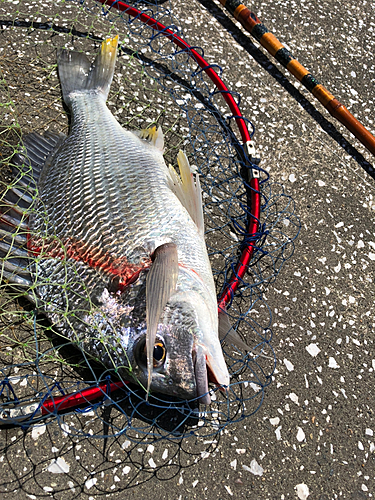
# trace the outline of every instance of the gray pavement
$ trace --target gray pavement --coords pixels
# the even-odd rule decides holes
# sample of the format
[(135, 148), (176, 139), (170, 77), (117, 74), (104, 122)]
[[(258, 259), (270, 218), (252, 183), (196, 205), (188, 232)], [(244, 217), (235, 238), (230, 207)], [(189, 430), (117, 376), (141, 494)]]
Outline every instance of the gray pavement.
[[(375, 367), (374, 328), (375, 204), (373, 158), (357, 140), (330, 116), (320, 104), (214, 3), (207, 0), (185, 4), (172, 0), (171, 7), (189, 42), (204, 47), (206, 60), (220, 64), (224, 71), (223, 80), (242, 95), (241, 110), (256, 126), (255, 138), (262, 166), (294, 199), (302, 227), (293, 255), (265, 295), (273, 314), (274, 347), (278, 363), (273, 382), (266, 390), (262, 406), (255, 415), (240, 423), (231, 425), (212, 443), (191, 439), (179, 444), (160, 442), (151, 446), (69, 437), (54, 422), (41, 430), (4, 429), (0, 431), (0, 454), (1, 498), (110, 499), (219, 499), (234, 498), (267, 499), (306, 498), (319, 500), (372, 498), (375, 494), (375, 430), (373, 389)], [(331, 0), (326, 2), (265, 0), (248, 6), (278, 38), (360, 121), (374, 133), (375, 11), (371, 2), (362, 2)], [(167, 453), (173, 461), (153, 474), (152, 467)], [(254, 474), (254, 459), (261, 468)]]

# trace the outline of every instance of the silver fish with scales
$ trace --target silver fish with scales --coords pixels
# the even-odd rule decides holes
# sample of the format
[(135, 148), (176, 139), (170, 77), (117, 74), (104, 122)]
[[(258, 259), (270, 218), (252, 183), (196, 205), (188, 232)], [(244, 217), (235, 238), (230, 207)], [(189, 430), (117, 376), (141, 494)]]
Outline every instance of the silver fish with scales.
[(61, 50), (58, 54), (58, 67), (64, 101), (72, 111), (72, 123), (69, 135), (46, 133), (43, 137), (33, 133), (24, 138), (24, 150), (15, 156), (15, 174), (21, 170), (24, 174), (2, 199), (0, 226), (0, 251), (2, 274), (11, 283), (29, 289), (29, 298), (36, 302), (62, 335), (78, 345), (83, 351), (100, 360), (109, 368), (116, 368), (125, 380), (131, 374), (145, 389), (186, 399), (200, 398), (200, 403), (209, 404), (208, 381), (224, 388), (229, 385), (229, 375), (220, 344), (216, 292), (205, 243), (201, 193), (198, 174), (194, 179), (186, 156), (181, 150), (178, 155), (180, 174), (166, 165), (163, 156), (164, 139), (161, 129), (154, 128), (136, 132), (123, 129), (105, 105), (113, 76), (118, 39), (106, 39), (92, 65), (83, 53)]

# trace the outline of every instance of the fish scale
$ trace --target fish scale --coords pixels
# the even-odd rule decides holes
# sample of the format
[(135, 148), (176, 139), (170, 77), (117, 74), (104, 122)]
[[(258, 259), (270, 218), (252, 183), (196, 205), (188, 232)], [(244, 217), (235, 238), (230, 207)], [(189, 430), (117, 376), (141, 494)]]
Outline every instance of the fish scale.
[[(96, 95), (79, 95), (73, 108), (74, 122), (70, 136), (56, 156), (50, 171), (44, 175), (40, 191), (49, 219), (54, 221), (55, 234), (62, 239), (68, 236), (84, 241), (87, 245), (98, 246), (104, 251), (110, 251), (116, 256), (124, 255), (134, 263), (134, 249), (143, 246), (149, 252), (154, 250), (152, 242), (158, 240), (159, 245), (171, 240), (177, 242), (181, 262), (198, 273), (206, 281), (213, 279), (209, 262), (205, 258), (206, 251), (203, 244), (196, 244), (197, 230), (185, 210), (168, 187), (166, 177), (167, 171), (160, 152), (155, 160), (155, 148), (139, 139), (131, 132), (124, 130), (110, 114), (101, 97)], [(98, 114), (103, 116), (100, 129), (89, 126), (97, 121)], [(34, 219), (32, 229), (40, 230), (39, 222)], [(103, 244), (102, 235), (113, 236)], [(85, 154), (94, 144), (94, 153)], [(106, 193), (105, 197), (96, 196), (98, 191)], [(139, 172), (140, 157), (143, 171)], [(84, 113), (86, 118), (79, 119)], [(209, 288), (214, 289), (212, 282)]]
[[(102, 43), (102, 49), (92, 66), (82, 53), (63, 51), (58, 52), (58, 66), (64, 101), (71, 108), (72, 124), (68, 137), (52, 134), (42, 137), (32, 133), (25, 138), (26, 157), (21, 153), (13, 159), (23, 173), (28, 164), (32, 165), (31, 184), (39, 187), (36, 199), (22, 198), (27, 223), (22, 225), (16, 190), (10, 190), (4, 199), (14, 214), (14, 223), (4, 215), (0, 217), (0, 229), (5, 235), (5, 246), (0, 248), (0, 257), (7, 279), (18, 285), (34, 284), (32, 298), (51, 321), (60, 334), (125, 378), (131, 376), (149, 390), (191, 399), (197, 397), (205, 404), (209, 404), (208, 379), (220, 386), (229, 386), (229, 376), (218, 337), (218, 313), (214, 282), (205, 244), (199, 179), (194, 181), (185, 155), (181, 151), (178, 156), (181, 177), (164, 163), (162, 132), (156, 128), (135, 133), (122, 128), (105, 104), (114, 70), (117, 40), (109, 39)], [(29, 231), (28, 240), (10, 240), (12, 223)], [(28, 255), (39, 258), (28, 262)]]

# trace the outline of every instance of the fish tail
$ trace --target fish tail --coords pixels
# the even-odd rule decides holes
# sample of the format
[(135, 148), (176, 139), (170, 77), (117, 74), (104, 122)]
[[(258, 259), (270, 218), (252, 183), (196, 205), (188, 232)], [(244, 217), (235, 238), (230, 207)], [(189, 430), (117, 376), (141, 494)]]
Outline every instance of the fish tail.
[(101, 49), (92, 65), (83, 53), (79, 52), (70, 51), (63, 49), (58, 50), (57, 57), (58, 69), (64, 101), (69, 105), (71, 101), (71, 93), (93, 90), (102, 95), (105, 101), (107, 99), (112, 81), (115, 67), (118, 39), (118, 35), (113, 38), (108, 38), (102, 42)]

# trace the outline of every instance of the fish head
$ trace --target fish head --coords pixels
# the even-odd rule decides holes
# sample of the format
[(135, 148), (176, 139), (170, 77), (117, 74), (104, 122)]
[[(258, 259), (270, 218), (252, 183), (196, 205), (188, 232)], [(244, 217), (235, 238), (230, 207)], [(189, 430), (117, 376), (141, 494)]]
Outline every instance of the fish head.
[[(153, 369), (150, 389), (152, 393), (166, 394), (188, 400), (196, 398), (196, 384), (193, 359), (194, 339), (192, 335), (186, 335), (186, 326), (190, 319), (189, 314), (179, 308), (170, 307), (166, 310), (164, 316), (158, 325), (153, 352)], [(146, 326), (134, 345), (133, 353), (134, 357), (133, 372), (138, 381), (147, 388), (148, 375), (146, 338)]]
[[(183, 399), (190, 400), (197, 397), (197, 386), (195, 374), (195, 343), (194, 330), (196, 326), (193, 312), (183, 304), (173, 303), (167, 305), (158, 325), (153, 352), (153, 366), (152, 379), (150, 388), (152, 393), (165, 394)], [(147, 330), (145, 318), (135, 329), (133, 320), (126, 341), (126, 351), (132, 370), (133, 377), (145, 388), (147, 387), (148, 374), (147, 361), (146, 335)]]
[[(218, 324), (216, 304), (207, 305), (205, 298), (196, 290), (178, 290), (169, 300), (159, 320), (153, 352), (153, 369), (150, 389), (152, 393), (166, 394), (188, 400), (199, 398), (199, 402), (203, 404), (210, 404), (208, 383), (212, 382), (219, 386), (229, 386), (229, 376), (218, 336)], [(132, 368), (133, 377), (146, 389), (148, 379), (146, 337), (147, 331), (145, 315), (145, 301), (143, 293), (139, 293), (131, 312), (124, 315), (122, 319), (122, 330), (125, 324), (127, 329), (124, 339), (124, 348)]]

